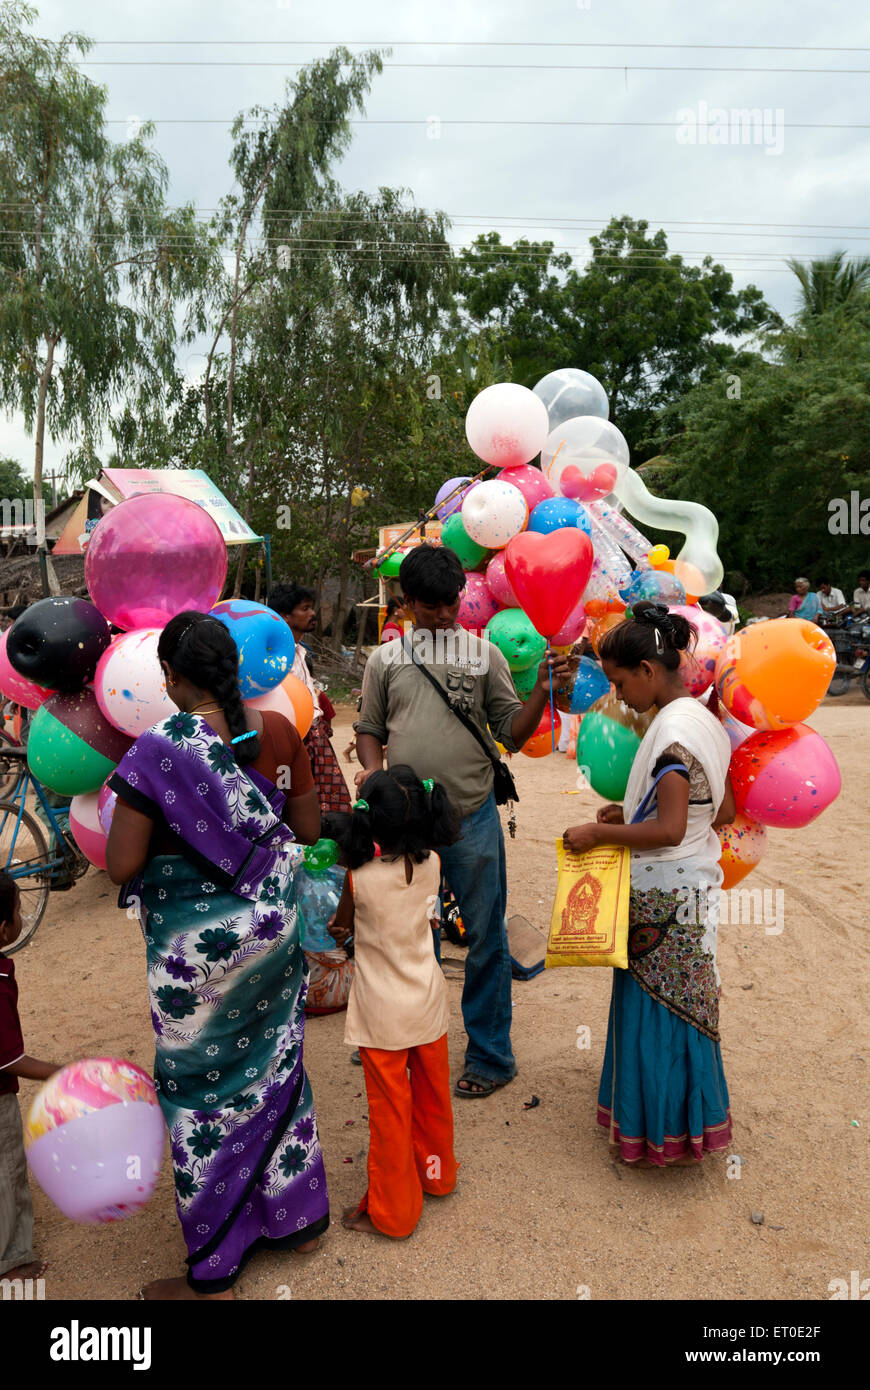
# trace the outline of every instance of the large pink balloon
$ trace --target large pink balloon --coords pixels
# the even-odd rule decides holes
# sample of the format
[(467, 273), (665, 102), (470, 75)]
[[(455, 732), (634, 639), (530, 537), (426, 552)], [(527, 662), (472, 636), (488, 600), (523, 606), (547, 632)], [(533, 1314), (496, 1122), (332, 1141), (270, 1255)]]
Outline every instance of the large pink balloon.
[(465, 589), (463, 591), (457, 621), (460, 626), (475, 633), (480, 633), (498, 610), (499, 606), (493, 596), (483, 575), (476, 572), (467, 572)]
[(508, 469), (503, 469), (498, 476), (499, 481), (508, 482), (518, 488), (525, 498), (530, 513), (538, 503), (554, 496), (554, 489), (540, 469), (530, 464), (526, 464)]
[(520, 607), (519, 601), (514, 593), (505, 573), (505, 554), (503, 550), (496, 553), (487, 565), (485, 573), (487, 585), (497, 605), (505, 607)]
[(531, 390), (514, 383), (500, 383), (484, 389), (472, 402), (466, 416), (466, 436), (472, 451), (485, 462), (500, 468), (511, 468), (528, 463), (544, 447), (549, 430), (549, 420), (546, 406)]
[(189, 608), (207, 613), (218, 600), (226, 578), (228, 552), (217, 524), (203, 508), (186, 498), (167, 493), (145, 493), (123, 500), (102, 518), (92, 534), (85, 555), (85, 577), (92, 600), (108, 620), (124, 630), (150, 627), (161, 628), (177, 613)]
[(49, 697), (57, 692), (42, 687), (22, 676), (13, 668), (6, 653), (6, 644), (10, 628), (0, 635), (0, 693), (8, 699), (31, 710), (39, 708)]
[(755, 731), (732, 755), (729, 771), (737, 809), (757, 823), (773, 827), (795, 828), (808, 825), (838, 796), (841, 788), (841, 776), (835, 757), (824, 739), (807, 725), (799, 723), (787, 728), (773, 731)]

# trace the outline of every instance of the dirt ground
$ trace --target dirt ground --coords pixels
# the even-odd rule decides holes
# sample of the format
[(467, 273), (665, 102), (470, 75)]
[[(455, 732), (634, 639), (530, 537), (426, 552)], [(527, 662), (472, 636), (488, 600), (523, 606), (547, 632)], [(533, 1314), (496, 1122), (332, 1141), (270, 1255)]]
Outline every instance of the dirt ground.
[[(723, 926), (720, 937), (723, 1055), (731, 1096), (736, 1164), (709, 1157), (699, 1169), (636, 1170), (612, 1163), (594, 1120), (611, 978), (609, 970), (560, 969), (514, 985), (516, 1081), (485, 1101), (455, 1100), (459, 1186), (449, 1199), (427, 1198), (419, 1229), (402, 1243), (345, 1232), (334, 1219), (364, 1191), (367, 1132), (363, 1079), (343, 1042), (344, 1015), (309, 1020), (305, 1056), (315, 1095), (334, 1222), (313, 1256), (257, 1256), (237, 1286), (242, 1299), (293, 1299), (742, 1299), (827, 1299), (830, 1280), (866, 1270), (869, 1037), (865, 1002), (868, 950), (861, 900), (868, 887), (870, 707), (858, 692), (824, 704), (810, 722), (830, 743), (843, 771), (843, 795), (816, 823), (800, 831), (769, 832), (767, 854), (747, 885), (784, 891), (784, 930), (769, 935), (763, 926)], [(105, 875), (93, 869), (73, 891), (53, 896), (34, 943), (16, 956), (26, 1048), (31, 1054), (60, 1062), (94, 1054), (124, 1056), (149, 1069), (153, 1058), (141, 935), (115, 906), (116, 892)], [(47, 1259), (46, 1298), (125, 1300), (146, 1280), (182, 1273), (184, 1253), (168, 1162), (148, 1208), (125, 1222), (98, 1227), (73, 1226), (34, 1188), (38, 1254)], [(591, 818), (599, 798), (575, 791), (575, 769), (563, 755), (534, 760), (520, 756), (512, 760), (520, 790), (517, 839), (508, 842), (509, 910), (546, 927), (555, 885), (554, 839), (567, 825)], [(463, 1053), (459, 968), (450, 966), (451, 1057), (458, 1073)], [(340, 711), (334, 742), (340, 753), (348, 742), (351, 712)], [(37, 1085), (23, 1081), (21, 1101), (28, 1105)], [(590, 1047), (577, 1047), (581, 1027), (590, 1029)], [(534, 1094), (540, 1106), (523, 1109)]]

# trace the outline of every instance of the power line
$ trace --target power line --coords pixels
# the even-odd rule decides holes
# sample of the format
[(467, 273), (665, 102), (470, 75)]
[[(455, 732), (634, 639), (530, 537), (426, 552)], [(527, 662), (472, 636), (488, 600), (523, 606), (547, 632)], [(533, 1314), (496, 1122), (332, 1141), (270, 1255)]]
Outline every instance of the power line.
[[(666, 231), (670, 228), (716, 228), (719, 235), (771, 236), (779, 233), (757, 232), (756, 228), (774, 228), (791, 231), (802, 237), (801, 227), (840, 235), (853, 232), (870, 232), (870, 224), (810, 224), (800, 223), (695, 219), (686, 220), (645, 216), (641, 219), (649, 226), (655, 225)], [(596, 232), (606, 229), (611, 216), (589, 215), (585, 216), (533, 215), (520, 219), (520, 214), (477, 214), (444, 212), (444, 216), (453, 225), (474, 225), (493, 224), (493, 230), (527, 227), (538, 230), (553, 227), (557, 230), (589, 230)], [(269, 214), (269, 221), (280, 215), (313, 220), (346, 219), (350, 215), (347, 209), (297, 208), (272, 208)], [(386, 224), (419, 222), (420, 213), (408, 213), (384, 216), (380, 220)], [(30, 199), (0, 204), (0, 211), (21, 209), (37, 211)], [(218, 205), (204, 205), (195, 210), (197, 216), (222, 211)], [(167, 213), (186, 211), (186, 205), (167, 205)], [(706, 232), (678, 231), (674, 234), (706, 236)], [(729, 232), (720, 229), (733, 227), (753, 229), (745, 232)], [(589, 228), (580, 224), (593, 224)]]
[[(779, 68), (682, 65), (643, 65), (634, 63), (602, 64), (468, 63), (436, 63), (388, 62), (383, 64), (384, 69), (488, 70), (531, 71), (669, 72), (771, 74), (866, 75), (870, 69), (822, 68)], [(84, 60), (77, 62), (80, 67), (131, 66), (149, 67), (192, 66), (303, 68), (309, 65), (303, 63), (266, 60), (207, 60), (195, 59), (173, 60)]]
[(747, 44), (699, 44), (646, 42), (632, 43), (626, 42), (461, 40), (403, 40), (381, 41), (345, 40), (283, 40), (270, 38), (265, 40), (196, 40), (160, 39), (96, 40), (95, 46), (294, 46), (348, 47), (359, 46), (370, 48), (427, 47), (510, 47), (533, 48), (593, 48), (748, 51), (853, 52), (870, 52), (870, 47), (846, 46), (767, 45)]
[[(566, 127), (653, 128), (679, 129), (686, 123), (678, 121), (547, 120), (529, 120), (521, 118), (501, 119), (478, 118), (468, 119), (442, 118), (438, 116), (410, 118), (372, 118), (329, 121), (319, 120), (298, 123), (313, 126), (341, 125), (362, 126), (390, 126), (397, 125), (426, 126), (432, 119), (437, 119), (440, 126), (499, 126)], [(870, 123), (817, 123), (783, 121), (782, 126), (790, 131), (799, 129), (814, 130), (869, 130)], [(187, 124), (229, 126), (238, 118), (179, 118), (139, 117), (143, 122), (147, 121), (156, 125)], [(107, 118), (104, 124), (125, 125), (130, 122), (130, 116), (123, 118)], [(718, 122), (699, 124), (700, 129), (717, 129)], [(257, 117), (244, 117), (245, 122), (256, 123)]]

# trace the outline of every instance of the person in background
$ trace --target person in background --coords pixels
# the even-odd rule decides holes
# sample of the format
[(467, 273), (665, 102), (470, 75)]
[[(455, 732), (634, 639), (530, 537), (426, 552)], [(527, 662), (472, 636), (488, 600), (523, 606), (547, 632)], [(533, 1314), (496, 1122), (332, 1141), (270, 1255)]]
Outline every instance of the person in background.
[(33, 1211), (28, 1182), (21, 1116), (18, 1099), (19, 1077), (44, 1082), (60, 1068), (55, 1064), (38, 1060), (25, 1054), (17, 1005), (18, 993), (13, 962), (2, 953), (2, 948), (13, 945), (21, 933), (20, 893), (17, 884), (8, 873), (0, 870), (0, 1279), (38, 1279), (45, 1271), (45, 1263), (34, 1260), (32, 1245), (33, 1229)]
[(269, 606), (283, 617), (292, 631), (297, 646), (291, 673), (308, 687), (314, 703), (314, 715), (311, 728), (303, 741), (311, 762), (312, 772), (322, 811), (351, 811), (351, 801), (343, 774), (331, 743), (333, 708), (323, 692), (316, 687), (305, 659), (304, 638), (315, 630), (317, 616), (314, 590), (295, 582), (274, 587), (269, 598)]
[(422, 1213), (424, 1192), (443, 1197), (455, 1189), (456, 1175), (447, 1037), (448, 1003), (446, 983), (431, 946), (431, 929), (437, 922), (440, 862), (435, 846), (451, 845), (459, 836), (460, 820), (440, 783), (420, 780), (409, 766), (395, 765), (388, 771), (375, 771), (366, 781), (366, 799), (358, 800), (342, 838), (348, 871), (330, 931), (341, 942), (354, 933), (356, 970), (345, 1024), (345, 1043), (359, 1047), (365, 1075), (369, 1121), (368, 1188), (357, 1205), (344, 1211), (343, 1226), (354, 1231), (405, 1238), (414, 1230)]
[(832, 615), (849, 611), (843, 592), (839, 589), (832, 586), (829, 580), (826, 578), (819, 581), (818, 596), (822, 613), (828, 615)]
[[(386, 643), (371, 654), (365, 668), (356, 730), (358, 756), (363, 767), (354, 780), (365, 798), (367, 777), (383, 768), (385, 744), (388, 765), (410, 765), (418, 777), (438, 780), (463, 819), (458, 843), (438, 846), (445, 878), (455, 897), (469, 940), (462, 1008), (468, 1038), (464, 1069), (454, 1093), (467, 1098), (485, 1098), (515, 1077), (516, 1065), (511, 1045), (511, 967), (505, 920), (507, 890), (504, 840), (494, 793), (493, 761), (453, 711), (460, 709), (498, 759), (493, 739), (512, 752), (518, 751), (534, 732), (548, 703), (550, 669), (555, 684), (566, 680), (570, 670), (565, 658), (552, 654), (539, 666), (536, 685), (525, 704), (518, 698), (505, 657), (493, 644), (456, 626), (465, 575), (457, 555), (446, 547), (421, 543), (402, 560), (399, 580), (415, 625), (414, 644)], [(432, 685), (425, 672), (440, 686), (446, 699)]]
[(858, 575), (858, 585), (854, 591), (852, 607), (855, 611), (861, 613), (870, 611), (870, 574), (863, 572)]
[(380, 640), (381, 644), (392, 640), (401, 639), (403, 635), (403, 629), (402, 625), (405, 618), (405, 610), (403, 601), (393, 595), (388, 600), (386, 607), (386, 613)]
[(789, 602), (787, 617), (796, 617), (815, 622), (821, 610), (821, 604), (818, 595), (810, 591), (810, 581), (806, 578), (800, 577), (794, 580), (795, 592)]

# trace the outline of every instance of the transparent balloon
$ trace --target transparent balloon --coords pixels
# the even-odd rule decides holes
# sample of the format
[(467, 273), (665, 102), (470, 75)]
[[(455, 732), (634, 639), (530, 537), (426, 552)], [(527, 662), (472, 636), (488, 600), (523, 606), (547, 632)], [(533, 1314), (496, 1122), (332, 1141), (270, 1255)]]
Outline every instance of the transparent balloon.
[(565, 422), (549, 434), (541, 453), (541, 468), (556, 491), (583, 503), (606, 497), (615, 490), (618, 479), (628, 467), (630, 455), (627, 442), (619, 430), (610, 422), (594, 416), (579, 416)]
[(551, 431), (567, 420), (580, 416), (595, 416), (607, 420), (609, 412), (608, 400), (602, 384), (589, 373), (580, 369), (569, 367), (550, 372), (535, 385), (534, 392), (544, 403), (547, 408)]
[(627, 468), (619, 472), (613, 491), (633, 517), (642, 523), (659, 529), (683, 534), (687, 539), (676, 560), (692, 567), (701, 575), (701, 592), (708, 593), (720, 587), (724, 574), (724, 569), (717, 551), (719, 528), (715, 515), (702, 504), (684, 500), (659, 498), (650, 493), (642, 477), (634, 470)]

